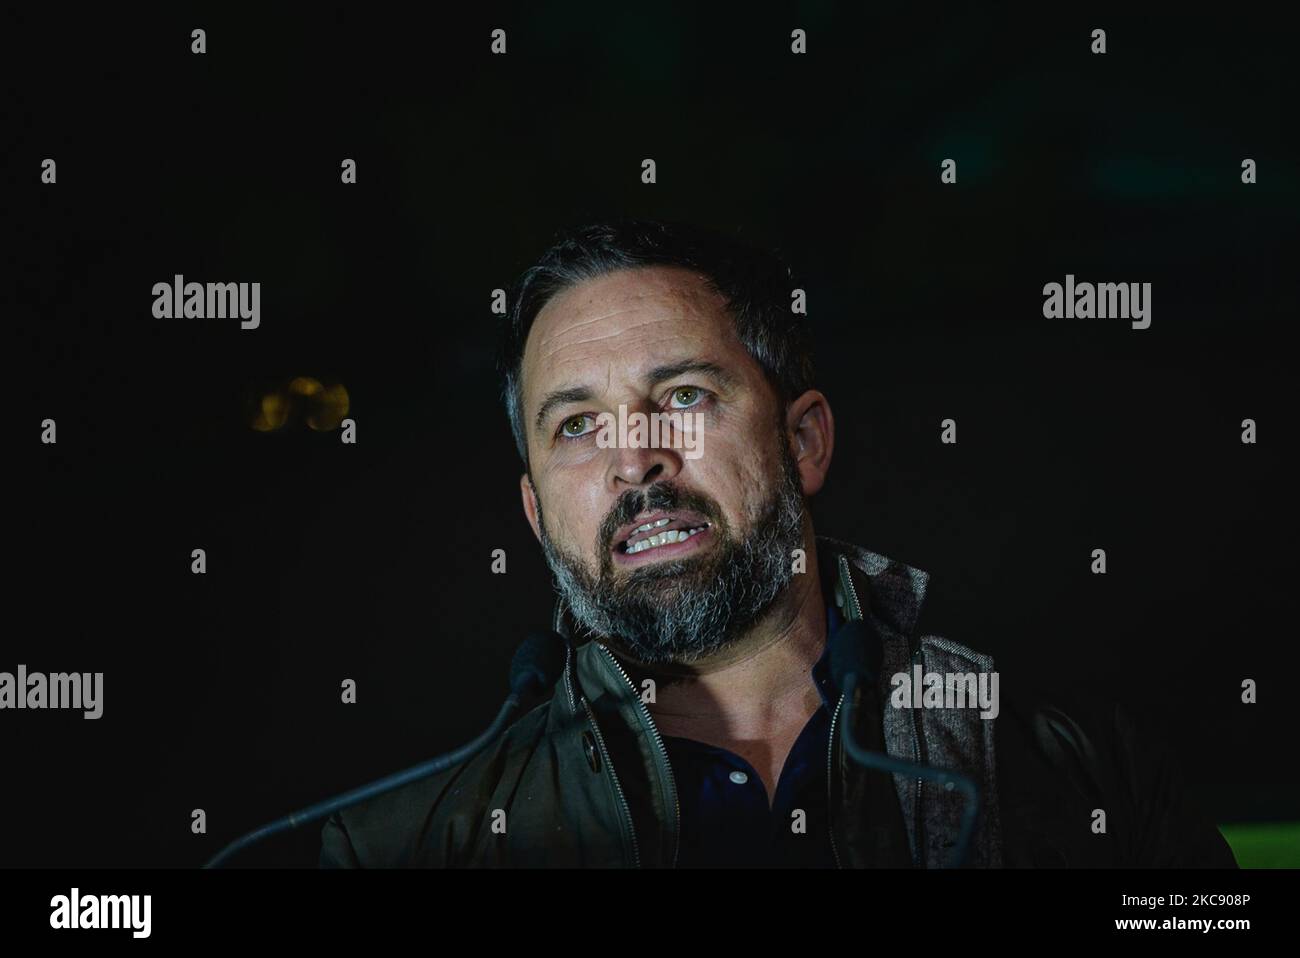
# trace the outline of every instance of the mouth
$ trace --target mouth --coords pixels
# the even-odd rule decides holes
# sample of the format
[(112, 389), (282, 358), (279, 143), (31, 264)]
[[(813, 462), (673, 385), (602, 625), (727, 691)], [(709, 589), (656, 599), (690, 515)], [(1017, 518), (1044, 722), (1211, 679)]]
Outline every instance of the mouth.
[(616, 533), (611, 551), (616, 564), (625, 566), (678, 557), (702, 548), (711, 536), (712, 524), (698, 513), (658, 511), (640, 516)]

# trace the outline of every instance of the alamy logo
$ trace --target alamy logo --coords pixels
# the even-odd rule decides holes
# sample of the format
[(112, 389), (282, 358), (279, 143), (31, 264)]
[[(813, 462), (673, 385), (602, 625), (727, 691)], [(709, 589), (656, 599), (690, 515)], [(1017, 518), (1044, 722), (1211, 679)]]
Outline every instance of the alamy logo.
[(923, 672), (920, 664), (914, 664), (911, 673), (898, 672), (891, 677), (891, 684), (894, 688), (890, 698), (891, 705), (896, 708), (981, 708), (980, 719), (995, 719), (999, 713), (999, 676), (997, 672), (973, 672), (955, 673)]
[(51, 900), (50, 927), (56, 929), (131, 929), (134, 938), (148, 938), (151, 933), (151, 895), (93, 895), (82, 897), (78, 888), (72, 887), (70, 895), (56, 895)]
[(1151, 283), (1075, 283), (1073, 274), (1067, 274), (1065, 285), (1051, 281), (1043, 287), (1044, 302), (1043, 311), (1044, 318), (1120, 318), (1133, 320), (1132, 329), (1147, 329), (1151, 323)]
[(704, 414), (681, 411), (647, 414), (639, 412), (628, 413), (626, 405), (619, 405), (617, 417), (607, 411), (594, 417), (597, 430), (596, 443), (599, 448), (681, 448), (685, 459), (699, 459), (702, 455)]
[(84, 719), (99, 719), (103, 711), (103, 673), (52, 673), (48, 675), (37, 672), (28, 674), (24, 664), (18, 664), (17, 674), (0, 671), (0, 709), (85, 709)]
[(241, 318), (240, 328), (255, 329), (260, 323), (260, 282), (212, 283), (184, 282), (182, 274), (176, 274), (172, 283), (163, 282), (155, 283), (151, 291), (156, 298), (153, 304), (153, 316), (160, 319), (181, 318)]

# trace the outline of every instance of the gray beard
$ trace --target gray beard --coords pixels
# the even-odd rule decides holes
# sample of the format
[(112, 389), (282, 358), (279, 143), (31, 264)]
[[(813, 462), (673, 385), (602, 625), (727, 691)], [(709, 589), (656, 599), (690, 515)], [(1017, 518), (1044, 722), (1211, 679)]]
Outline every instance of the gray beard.
[[(597, 537), (596, 552), (601, 558), (599, 575), (593, 578), (579, 558), (558, 547), (547, 535), (539, 501), (538, 514), (541, 544), (557, 588), (578, 624), (592, 636), (644, 664), (689, 664), (724, 649), (763, 617), (793, 580), (793, 551), (802, 548), (805, 505), (796, 464), (783, 443), (781, 473), (751, 530), (739, 537), (733, 535), (714, 500), (681, 491), (667, 481), (626, 493), (603, 522)], [(671, 562), (663, 562), (616, 576), (610, 552), (614, 531), (648, 509), (692, 508), (709, 518), (716, 541), (705, 555)]]

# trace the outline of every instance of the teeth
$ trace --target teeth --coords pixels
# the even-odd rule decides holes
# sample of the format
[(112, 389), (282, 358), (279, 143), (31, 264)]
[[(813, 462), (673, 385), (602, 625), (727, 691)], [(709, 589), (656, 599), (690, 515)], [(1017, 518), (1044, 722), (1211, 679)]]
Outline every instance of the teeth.
[[(669, 530), (643, 539), (627, 547), (626, 551), (629, 555), (668, 544), (684, 541), (703, 531), (707, 527), (699, 527), (686, 530)], [(665, 524), (671, 520), (663, 519), (656, 523), (641, 527), (636, 532), (646, 531), (650, 528)]]
[(633, 534), (648, 531), (654, 528), (668, 524), (671, 520), (670, 518), (662, 518), (654, 522), (645, 524), (633, 530)]

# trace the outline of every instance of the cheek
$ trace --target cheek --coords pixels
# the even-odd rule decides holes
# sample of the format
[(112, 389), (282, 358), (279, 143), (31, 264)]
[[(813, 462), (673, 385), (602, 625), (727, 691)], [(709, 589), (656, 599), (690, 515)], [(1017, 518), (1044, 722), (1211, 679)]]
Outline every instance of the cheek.
[(767, 387), (755, 383), (747, 399), (720, 407), (710, 422), (712, 428), (704, 443), (705, 454), (696, 462), (705, 463), (712, 489), (705, 490), (718, 498), (730, 521), (742, 528), (751, 528), (774, 493), (782, 473), (782, 443), (786, 441), (784, 434), (777, 426), (771, 406), (762, 399)]
[(699, 462), (703, 463), (692, 485), (718, 502), (733, 529), (746, 529), (760, 515), (762, 506), (770, 492), (770, 458), (776, 450), (767, 450), (752, 444), (741, 445), (716, 443), (716, 455), (703, 457)]
[(600, 483), (594, 479), (589, 481), (567, 469), (563, 476), (552, 477), (539, 488), (548, 536), (569, 550), (576, 550), (584, 554), (590, 550), (600, 523), (611, 505), (603, 501)]

